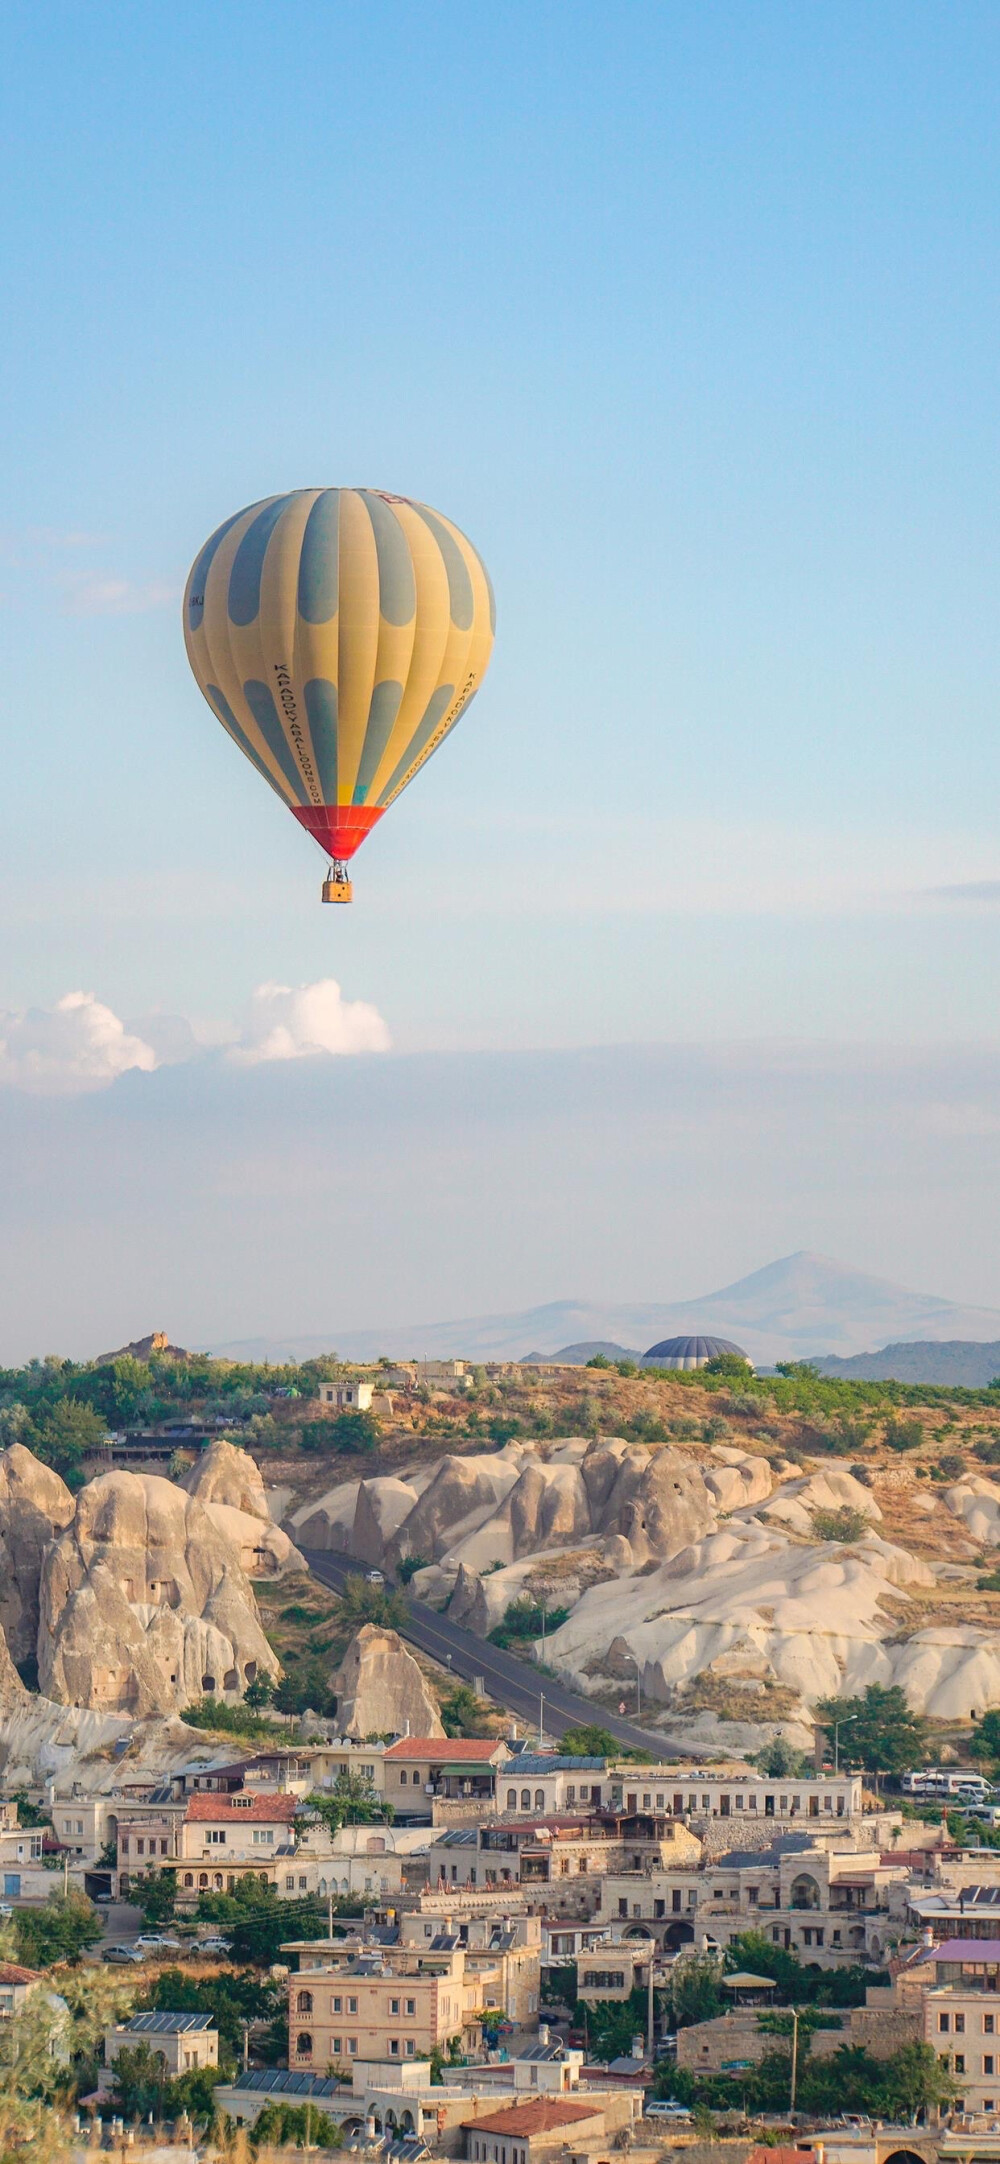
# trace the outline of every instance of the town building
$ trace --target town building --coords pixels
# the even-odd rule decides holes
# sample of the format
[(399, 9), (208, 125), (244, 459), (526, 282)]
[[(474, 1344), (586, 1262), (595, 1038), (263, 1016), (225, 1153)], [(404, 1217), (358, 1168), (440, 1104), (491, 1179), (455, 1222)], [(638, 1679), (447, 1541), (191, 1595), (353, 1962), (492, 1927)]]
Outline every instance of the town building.
[(474, 1806), (477, 1817), (494, 1810), (498, 1768), (508, 1756), (508, 1746), (497, 1739), (404, 1738), (390, 1745), (384, 1753), (384, 1794), (397, 1816), (431, 1819), (433, 1806), (440, 1803)]
[(0, 2020), (9, 2020), (22, 2011), (29, 1997), (39, 1984), (44, 1984), (47, 1980), (38, 1972), (16, 1963), (4, 1962), (0, 1964)]
[(189, 2071), (218, 2065), (218, 2035), (211, 2018), (202, 2014), (164, 2011), (140, 2013), (108, 2030), (105, 2036), (105, 2063), (101, 2085), (106, 2091), (113, 2087), (115, 2063), (121, 2051), (145, 2044), (163, 2059), (166, 2078), (176, 2078)]
[(371, 1408), (375, 1390), (374, 1382), (360, 1378), (352, 1378), (335, 1382), (324, 1382), (319, 1385), (317, 1393), (318, 1399), (324, 1409), (336, 1412), (348, 1410), (365, 1412)]
[(923, 2041), (931, 2046), (952, 2075), (960, 2093), (953, 2107), (956, 2112), (989, 2114), (1000, 2110), (1000, 1939), (962, 1937), (944, 1941), (933, 1948), (934, 1985), (923, 1995)]
[(465, 1950), (448, 1934), (424, 1947), (384, 1950), (349, 1941), (298, 1948), (299, 1969), (289, 1980), (289, 2063), (328, 2071), (349, 2064), (353, 2058), (385, 2061), (427, 2057), (433, 2049), (446, 2047), (454, 2036), (477, 2046), (481, 2036), (480, 2010), (493, 2007), (503, 2019), (499, 1998), (502, 1978), (500, 1964), (469, 1964)]

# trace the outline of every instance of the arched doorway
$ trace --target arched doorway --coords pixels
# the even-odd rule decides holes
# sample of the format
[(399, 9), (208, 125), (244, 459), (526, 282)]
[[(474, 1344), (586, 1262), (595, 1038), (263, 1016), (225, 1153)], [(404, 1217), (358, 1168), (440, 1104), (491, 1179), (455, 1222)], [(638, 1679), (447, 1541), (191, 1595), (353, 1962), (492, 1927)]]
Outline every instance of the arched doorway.
[(810, 1873), (802, 1872), (792, 1882), (790, 1892), (790, 1906), (795, 1910), (812, 1910), (820, 1907), (820, 1889), (816, 1880)]
[(682, 1921), (674, 1921), (668, 1926), (664, 1936), (664, 1946), (666, 1950), (676, 1952), (682, 1945), (691, 1944), (694, 1935), (693, 1927), (690, 1923)]

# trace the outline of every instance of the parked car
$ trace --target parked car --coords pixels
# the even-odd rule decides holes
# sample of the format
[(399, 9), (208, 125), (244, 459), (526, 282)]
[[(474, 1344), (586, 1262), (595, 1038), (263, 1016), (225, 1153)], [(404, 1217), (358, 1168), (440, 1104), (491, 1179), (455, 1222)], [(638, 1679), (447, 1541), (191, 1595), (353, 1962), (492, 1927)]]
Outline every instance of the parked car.
[(188, 1950), (194, 1954), (228, 1955), (231, 1949), (230, 1941), (223, 1937), (217, 1935), (194, 1941)]
[(147, 1952), (162, 1952), (180, 1950), (182, 1943), (179, 1939), (168, 1934), (148, 1933), (139, 1934), (135, 1945)]
[(365, 1573), (365, 1582), (374, 1586), (383, 1586), (385, 1583), (385, 1577), (382, 1571), (376, 1568), (372, 1568)]
[(688, 2121), (691, 2117), (690, 2109), (677, 2102), (670, 2100), (646, 2100), (643, 2107), (644, 2116), (679, 2121)]
[(141, 1964), (146, 1957), (145, 1952), (136, 1945), (114, 1944), (104, 1949), (102, 1959), (106, 1962), (122, 1965)]

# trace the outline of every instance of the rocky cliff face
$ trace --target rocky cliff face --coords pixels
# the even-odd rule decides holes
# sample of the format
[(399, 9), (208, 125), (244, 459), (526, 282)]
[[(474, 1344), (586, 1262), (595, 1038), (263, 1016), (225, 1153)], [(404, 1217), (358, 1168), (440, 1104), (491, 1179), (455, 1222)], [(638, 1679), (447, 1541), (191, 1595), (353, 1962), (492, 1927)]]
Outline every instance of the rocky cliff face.
[(44, 1550), (74, 1516), (74, 1498), (61, 1478), (23, 1446), (15, 1443), (0, 1455), (0, 1626), (13, 1662), (22, 1664), (35, 1658), (39, 1632), (39, 1587)]
[(332, 1684), (338, 1700), (338, 1722), (343, 1733), (361, 1738), (376, 1732), (443, 1738), (445, 1733), (434, 1701), (418, 1665), (395, 1632), (367, 1624), (358, 1631), (348, 1647)]
[(236, 1697), (261, 1670), (274, 1671), (277, 1665), (262, 1631), (252, 1589), (233, 1548), (198, 1500), (163, 1478), (117, 1471), (99, 1477), (79, 1493), (72, 1521), (44, 1554), (40, 1585), (39, 1678), (42, 1693), (62, 1704), (142, 1715), (172, 1712), (207, 1692)]
[(261, 1474), (256, 1461), (246, 1452), (224, 1438), (213, 1442), (184, 1476), (180, 1485), (204, 1505), (216, 1503), (241, 1512), (267, 1523), (272, 1519)]

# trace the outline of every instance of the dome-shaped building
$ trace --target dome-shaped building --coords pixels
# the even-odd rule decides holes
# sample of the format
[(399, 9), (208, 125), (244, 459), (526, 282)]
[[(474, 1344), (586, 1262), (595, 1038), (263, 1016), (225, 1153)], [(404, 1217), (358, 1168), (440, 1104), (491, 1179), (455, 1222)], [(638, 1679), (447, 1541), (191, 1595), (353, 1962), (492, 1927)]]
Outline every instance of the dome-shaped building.
[(742, 1360), (749, 1360), (744, 1350), (733, 1342), (713, 1337), (692, 1335), (675, 1337), (657, 1343), (643, 1355), (643, 1363), (671, 1369), (693, 1370), (703, 1367), (711, 1360), (723, 1354), (733, 1355)]

